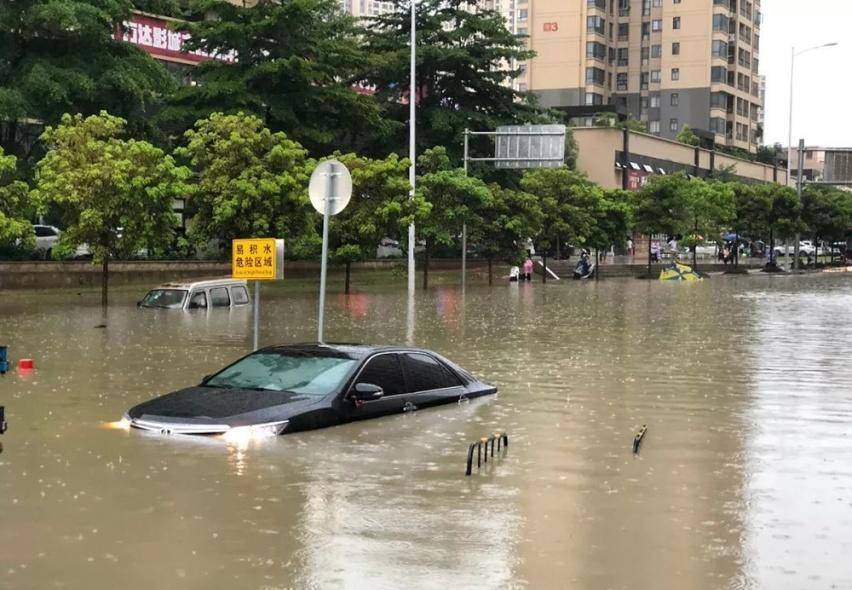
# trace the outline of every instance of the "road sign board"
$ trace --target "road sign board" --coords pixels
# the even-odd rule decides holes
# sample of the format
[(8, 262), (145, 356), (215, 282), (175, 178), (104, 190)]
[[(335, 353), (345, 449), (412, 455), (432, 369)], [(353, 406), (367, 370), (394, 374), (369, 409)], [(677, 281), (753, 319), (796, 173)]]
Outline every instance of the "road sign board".
[(236, 279), (259, 280), (275, 280), (283, 278), (284, 240), (271, 238), (232, 239), (232, 277)]
[(565, 140), (566, 129), (564, 125), (525, 125), (521, 126), (501, 126), (497, 128), (495, 147), (495, 168), (545, 168), (562, 166), (564, 162)]
[(318, 164), (311, 176), (309, 186), (309, 194), (312, 205), (321, 214), (325, 213), (326, 202), (330, 203), (329, 215), (335, 215), (341, 212), (348, 204), (351, 197), (352, 189), (351, 175), (345, 165), (335, 160), (328, 160)]

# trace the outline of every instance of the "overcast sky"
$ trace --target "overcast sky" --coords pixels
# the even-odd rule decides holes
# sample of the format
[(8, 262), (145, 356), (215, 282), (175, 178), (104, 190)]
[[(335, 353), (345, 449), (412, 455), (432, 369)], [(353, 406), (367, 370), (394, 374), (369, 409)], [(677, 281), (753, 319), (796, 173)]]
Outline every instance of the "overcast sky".
[(765, 143), (770, 144), (777, 142), (787, 145), (791, 45), (801, 49), (829, 42), (839, 42), (840, 46), (812, 51), (796, 58), (794, 103), (793, 144), (797, 144), (801, 136), (809, 146), (852, 147), (852, 115), (849, 111), (852, 101), (852, 36), (847, 36), (852, 22), (852, 0), (762, 0), (764, 19), (761, 29), (760, 73), (767, 76)]

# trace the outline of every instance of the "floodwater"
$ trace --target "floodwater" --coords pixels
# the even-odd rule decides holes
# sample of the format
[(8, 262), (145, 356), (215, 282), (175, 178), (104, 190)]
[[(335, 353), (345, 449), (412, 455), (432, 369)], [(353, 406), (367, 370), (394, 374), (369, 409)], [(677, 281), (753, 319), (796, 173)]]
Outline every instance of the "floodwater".
[[(10, 429), (0, 440), (0, 588), (582, 588), (595, 589), (772, 588), (852, 588), (852, 276), (811, 275), (798, 277), (717, 277), (697, 285), (628, 280), (435, 288), (415, 295), (412, 316), (404, 289), (373, 287), (349, 296), (329, 294), (327, 340), (415, 343), (439, 351), (501, 389), (493, 398), (233, 446), (220, 439), (149, 435), (104, 427), (137, 402), (192, 383), (247, 351), (250, 341), (251, 311), (167, 312), (136, 310), (140, 289), (115, 292), (114, 303), (103, 316), (94, 292), (5, 292), (0, 297), (0, 343), (10, 346), (10, 357), (33, 356), (36, 372), (0, 376), (0, 404), (6, 405)], [(316, 298), (313, 289), (264, 289), (261, 344), (315, 340)], [(467, 444), (497, 430), (509, 433), (509, 451), (469, 477), (463, 476)], [(633, 434), (645, 423), (649, 427), (638, 456), (632, 453)]]

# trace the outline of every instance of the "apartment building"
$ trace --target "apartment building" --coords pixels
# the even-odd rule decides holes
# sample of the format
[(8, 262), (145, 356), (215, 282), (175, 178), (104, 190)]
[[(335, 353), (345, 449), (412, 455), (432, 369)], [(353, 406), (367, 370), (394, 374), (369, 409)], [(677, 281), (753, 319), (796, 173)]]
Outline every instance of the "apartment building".
[(759, 56), (761, 12), (759, 0), (529, 0), (525, 21), (531, 48), (538, 54), (528, 65), (523, 83), (540, 97), (542, 105), (555, 108), (572, 106), (613, 104), (623, 107), (634, 117), (646, 123), (649, 133), (665, 138), (675, 138), (685, 125), (714, 133), (718, 144), (733, 146), (754, 151), (760, 142), (758, 121), (762, 108), (759, 72)]

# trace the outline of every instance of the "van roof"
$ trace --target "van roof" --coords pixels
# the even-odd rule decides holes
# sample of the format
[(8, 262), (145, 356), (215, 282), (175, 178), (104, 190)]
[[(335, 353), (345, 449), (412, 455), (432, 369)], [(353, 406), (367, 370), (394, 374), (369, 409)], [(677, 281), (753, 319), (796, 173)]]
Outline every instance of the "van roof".
[(207, 279), (192, 281), (174, 281), (162, 284), (154, 288), (157, 289), (185, 289), (189, 290), (193, 288), (206, 288), (216, 286), (247, 286), (246, 280), (234, 279), (225, 277), (216, 279)]

